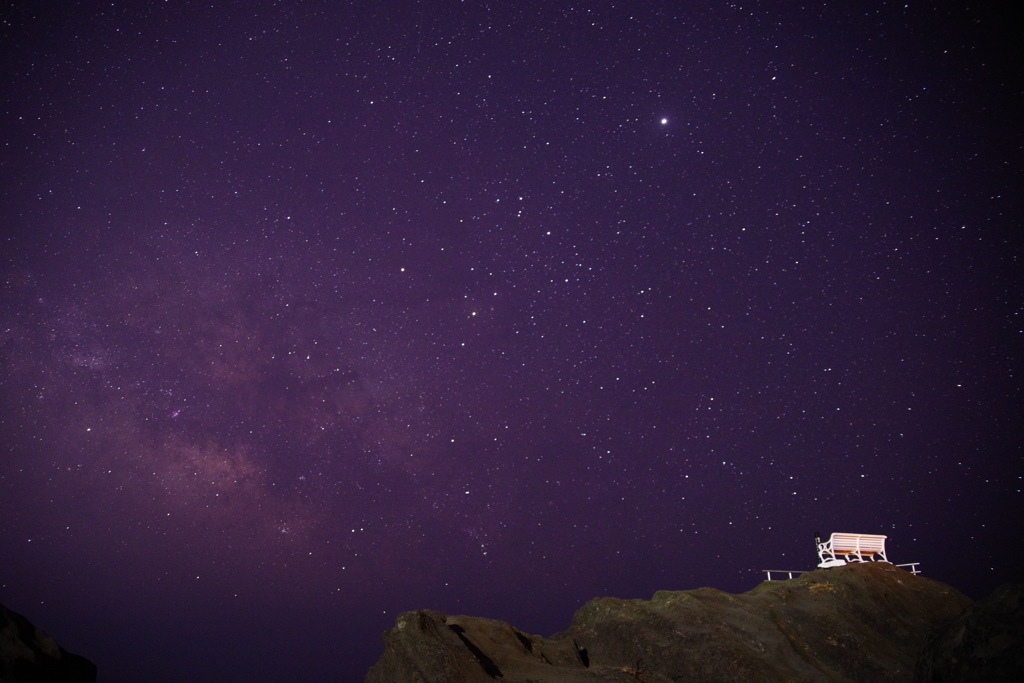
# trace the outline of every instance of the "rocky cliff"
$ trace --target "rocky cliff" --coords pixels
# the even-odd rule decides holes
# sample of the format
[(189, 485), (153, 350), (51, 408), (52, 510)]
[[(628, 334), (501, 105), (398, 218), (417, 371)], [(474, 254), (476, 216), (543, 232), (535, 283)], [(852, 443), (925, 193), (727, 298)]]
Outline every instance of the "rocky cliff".
[(972, 601), (948, 585), (910, 574), (887, 563), (865, 563), (812, 572), (788, 581), (765, 582), (745, 594), (735, 595), (708, 588), (685, 591), (660, 591), (650, 600), (594, 599), (577, 611), (569, 630), (549, 638), (526, 634), (501, 621), (423, 611), (403, 613), (384, 637), (386, 649), (365, 680), (369, 683), (470, 683), (500, 680), (507, 682), (645, 681), (651, 683), (685, 681), (913, 681), (919, 655), (935, 628), (969, 609)]
[(95, 665), (87, 659), (67, 652), (50, 637), (37, 628), (23, 616), (0, 605), (0, 683), (95, 683), (97, 674)]
[(1018, 683), (1024, 680), (1024, 583), (1000, 586), (989, 598), (978, 603), (960, 615), (945, 622), (933, 632), (918, 661), (917, 682), (923, 683)]

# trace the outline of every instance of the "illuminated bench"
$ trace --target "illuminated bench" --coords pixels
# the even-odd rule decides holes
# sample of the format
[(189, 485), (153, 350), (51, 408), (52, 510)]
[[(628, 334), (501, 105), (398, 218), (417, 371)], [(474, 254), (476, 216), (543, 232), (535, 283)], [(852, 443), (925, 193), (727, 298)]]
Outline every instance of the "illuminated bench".
[(850, 533), (833, 533), (827, 542), (818, 542), (819, 569), (844, 565), (850, 562), (883, 561), (888, 562), (885, 552), (885, 535), (856, 534)]

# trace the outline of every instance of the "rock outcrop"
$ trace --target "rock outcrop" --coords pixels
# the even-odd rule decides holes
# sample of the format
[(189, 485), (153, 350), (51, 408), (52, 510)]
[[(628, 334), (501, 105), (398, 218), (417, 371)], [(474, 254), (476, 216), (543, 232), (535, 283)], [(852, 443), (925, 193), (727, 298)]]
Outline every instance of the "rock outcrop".
[(96, 666), (85, 658), (65, 651), (50, 637), (37, 628), (23, 616), (0, 605), (0, 683), (95, 683), (97, 675)]
[(654, 683), (677, 681), (913, 681), (918, 657), (935, 627), (969, 609), (971, 601), (953, 588), (930, 579), (914, 576), (887, 563), (862, 563), (808, 573), (788, 581), (765, 582), (747, 593), (735, 595), (708, 588), (685, 591), (660, 591), (650, 600), (593, 599), (577, 612), (569, 629), (549, 638), (526, 634), (503, 622), (473, 617), (456, 617), (430, 611), (407, 612), (398, 617), (395, 627), (384, 634), (385, 652), (367, 675), (367, 683), (470, 683), (494, 681), (523, 682), (644, 681)]
[(959, 616), (949, 620), (937, 628), (921, 654), (918, 664), (916, 680), (920, 683), (1014, 683), (1024, 680), (1024, 583), (1000, 586), (989, 598), (978, 603)]

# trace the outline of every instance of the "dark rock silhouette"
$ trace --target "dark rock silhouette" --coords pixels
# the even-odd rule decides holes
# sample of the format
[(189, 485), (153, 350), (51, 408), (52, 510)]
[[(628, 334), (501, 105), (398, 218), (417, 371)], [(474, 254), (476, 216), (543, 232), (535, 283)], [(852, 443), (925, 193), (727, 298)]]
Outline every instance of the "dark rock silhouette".
[(747, 593), (735, 595), (708, 588), (685, 591), (658, 591), (651, 600), (594, 599), (578, 610), (569, 629), (550, 638), (528, 635), (501, 621), (421, 611), (404, 613), (384, 636), (385, 652), (367, 675), (367, 683), (471, 683), (499, 680), (509, 682), (644, 681), (654, 683), (682, 681), (913, 681), (918, 657), (935, 627), (969, 609), (971, 600), (945, 584), (910, 574), (887, 563), (871, 562), (815, 571), (787, 581), (765, 582)]
[(0, 605), (0, 683), (95, 683), (97, 676), (96, 666), (85, 658), (65, 651), (53, 639), (37, 628), (25, 617)]
[(932, 634), (932, 638), (922, 652), (918, 664), (916, 682), (921, 683), (995, 683), (1024, 681), (1024, 583), (1000, 586), (988, 599), (979, 602), (962, 614), (940, 625)]

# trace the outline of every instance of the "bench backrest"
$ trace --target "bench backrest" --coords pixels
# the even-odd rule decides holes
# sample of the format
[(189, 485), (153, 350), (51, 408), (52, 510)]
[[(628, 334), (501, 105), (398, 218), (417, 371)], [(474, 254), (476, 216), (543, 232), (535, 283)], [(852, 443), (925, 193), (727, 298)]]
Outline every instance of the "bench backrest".
[(886, 536), (882, 535), (873, 535), (842, 533), (833, 533), (831, 536), (831, 542), (833, 551), (838, 552), (849, 550), (855, 550), (863, 552), (884, 552), (884, 547)]

